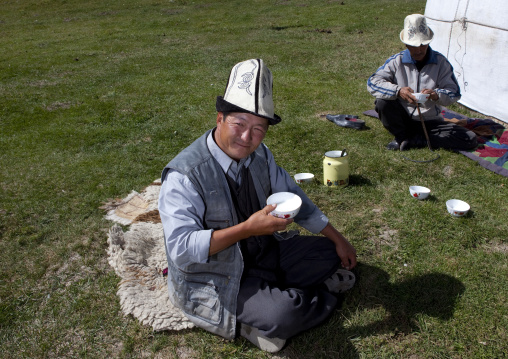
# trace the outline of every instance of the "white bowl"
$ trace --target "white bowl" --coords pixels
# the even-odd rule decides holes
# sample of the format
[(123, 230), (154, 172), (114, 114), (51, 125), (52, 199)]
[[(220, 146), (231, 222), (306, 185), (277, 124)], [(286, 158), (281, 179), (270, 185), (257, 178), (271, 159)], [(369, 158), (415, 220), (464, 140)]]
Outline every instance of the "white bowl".
[(461, 200), (455, 199), (451, 199), (446, 202), (447, 209), (449, 213), (453, 216), (457, 217), (461, 217), (467, 214), (470, 209), (470, 205), (467, 203)]
[(271, 213), (273, 216), (286, 219), (295, 217), (298, 213), (301, 207), (302, 203), (301, 198), (297, 195), (293, 193), (289, 192), (279, 192), (275, 193), (268, 197), (267, 204), (270, 205), (277, 204), (277, 207)]
[(409, 189), (409, 191), (412, 197), (421, 200), (427, 198), (430, 193), (430, 189), (427, 188), (422, 186), (410, 186)]
[(417, 100), (418, 103), (423, 104), (426, 102), (430, 95), (430, 94), (417, 93), (413, 93), (413, 95)]
[(311, 182), (314, 179), (314, 175), (311, 173), (298, 173), (294, 175), (295, 180), (298, 184)]

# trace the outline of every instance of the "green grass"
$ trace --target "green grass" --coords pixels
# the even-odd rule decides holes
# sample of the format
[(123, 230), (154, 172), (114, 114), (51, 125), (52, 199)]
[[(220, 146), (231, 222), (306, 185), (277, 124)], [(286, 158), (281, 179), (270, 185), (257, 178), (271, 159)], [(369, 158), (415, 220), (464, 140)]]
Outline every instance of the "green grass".
[[(424, 12), (424, 0), (268, 1), (188, 1), (126, 0), (121, 2), (81, 1), (4, 1), (0, 15), (0, 260), (0, 352), (4, 358), (139, 358), (143, 357), (248, 358), (270, 357), (241, 338), (231, 343), (201, 330), (156, 333), (121, 313), (116, 291), (119, 280), (106, 261), (107, 232), (112, 224), (104, 219), (101, 203), (142, 189), (159, 176), (163, 166), (176, 154), (215, 123), (215, 97), (222, 94), (232, 65), (252, 57), (263, 58), (273, 73), (275, 109), (284, 121), (270, 130), (265, 141), (280, 164), (291, 173), (312, 172), (321, 181), (323, 152), (345, 148), (350, 152), (351, 185), (334, 191), (318, 183), (307, 186), (306, 191), (357, 248), (360, 262), (357, 273), (360, 282), (326, 324), (293, 338), (279, 358), (506, 358), (508, 318), (507, 216), (508, 179), (486, 170), (464, 156), (440, 150), (440, 160), (425, 164), (411, 162), (383, 148), (391, 139), (378, 120), (364, 117), (369, 130), (356, 131), (335, 126), (318, 115), (325, 113), (360, 113), (373, 107), (373, 99), (366, 90), (366, 80), (387, 57), (403, 48), (397, 37), (407, 14)], [(466, 218), (455, 219), (446, 214), (445, 201), (453, 196), (470, 202), (473, 212)], [(432, 188), (432, 198), (420, 202), (409, 197), (408, 186), (416, 183)], [(427, 150), (409, 151), (411, 158), (431, 158)], [(472, 112), (456, 105), (452, 109), (471, 116)]]

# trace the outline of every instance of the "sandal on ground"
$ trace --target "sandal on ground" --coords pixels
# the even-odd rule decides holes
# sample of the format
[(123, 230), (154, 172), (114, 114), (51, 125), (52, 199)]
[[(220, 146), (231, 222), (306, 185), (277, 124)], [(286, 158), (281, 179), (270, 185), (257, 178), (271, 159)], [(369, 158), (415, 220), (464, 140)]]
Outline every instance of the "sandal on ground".
[(358, 118), (358, 116), (354, 115), (341, 115), (343, 114), (335, 115), (327, 114), (326, 117), (328, 120), (334, 123), (339, 126), (352, 128), (357, 129), (362, 129), (365, 125), (365, 121)]
[(328, 288), (329, 291), (337, 294), (346, 292), (354, 286), (356, 280), (355, 275), (351, 272), (347, 270), (343, 269), (338, 269), (334, 274), (327, 279), (324, 283)]

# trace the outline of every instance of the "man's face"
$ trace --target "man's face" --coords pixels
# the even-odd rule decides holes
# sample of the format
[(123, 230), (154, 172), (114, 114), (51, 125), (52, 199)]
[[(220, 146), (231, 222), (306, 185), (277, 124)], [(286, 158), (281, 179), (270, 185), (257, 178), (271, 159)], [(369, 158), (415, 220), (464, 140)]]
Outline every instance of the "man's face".
[(217, 127), (214, 138), (217, 144), (228, 156), (237, 161), (248, 156), (255, 151), (266, 135), (268, 128), (268, 120), (261, 117), (246, 113), (230, 113), (223, 122), (223, 113), (219, 112), (217, 116)]
[(416, 61), (422, 61), (425, 57), (429, 45), (428, 44), (426, 45), (422, 45), (418, 47), (415, 47), (407, 45), (406, 46), (409, 51), (412, 58)]

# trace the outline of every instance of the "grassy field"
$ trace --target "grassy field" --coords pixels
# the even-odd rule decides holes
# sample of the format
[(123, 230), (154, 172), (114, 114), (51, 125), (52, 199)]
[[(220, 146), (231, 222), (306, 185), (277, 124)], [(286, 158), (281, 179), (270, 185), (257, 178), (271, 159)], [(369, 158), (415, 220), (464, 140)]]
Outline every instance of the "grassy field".
[[(439, 151), (440, 160), (424, 164), (411, 162), (384, 148), (391, 139), (378, 120), (364, 117), (368, 130), (357, 131), (336, 126), (319, 115), (327, 113), (359, 114), (373, 108), (373, 99), (366, 89), (366, 79), (391, 55), (404, 47), (398, 39), (405, 15), (424, 12), (425, 0), (259, 0), (247, 1), (125, 0), (117, 3), (94, 0), (2, 1), (0, 15), (0, 277), (0, 356), (6, 358), (376, 358), (505, 358), (508, 340), (508, 241), (508, 179), (486, 170), (464, 156), (448, 151)], [(293, 338), (285, 349), (275, 356), (263, 353), (242, 338), (231, 343), (199, 329), (157, 333), (121, 313), (116, 291), (119, 280), (106, 260), (107, 232), (113, 223), (104, 220), (103, 202), (143, 189), (159, 176), (166, 162), (215, 123), (215, 97), (223, 93), (229, 72), (234, 63), (251, 58), (262, 58), (273, 72), (275, 109), (284, 122), (270, 129), (265, 141), (280, 164), (291, 173), (312, 172), (321, 181), (323, 152), (345, 148), (350, 152), (351, 185), (336, 191), (317, 183), (307, 186), (307, 192), (355, 246), (359, 254), (358, 285), (345, 296), (342, 305), (324, 325)], [(456, 197), (471, 203), (472, 211), (466, 218), (453, 218), (446, 213), (445, 200)], [(420, 184), (432, 189), (431, 199), (418, 202), (409, 196), (408, 185)], [(425, 149), (409, 151), (411, 158), (431, 158)], [(457, 105), (451, 109), (470, 116), (471, 112)]]

